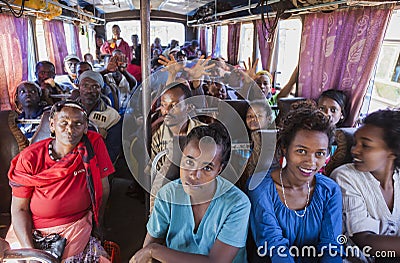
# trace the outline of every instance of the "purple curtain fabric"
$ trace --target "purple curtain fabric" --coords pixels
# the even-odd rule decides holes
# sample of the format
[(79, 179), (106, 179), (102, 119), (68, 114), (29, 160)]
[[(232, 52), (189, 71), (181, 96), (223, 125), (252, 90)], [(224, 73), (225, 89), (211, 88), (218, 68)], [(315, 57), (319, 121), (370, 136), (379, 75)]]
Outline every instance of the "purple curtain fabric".
[(232, 65), (236, 65), (238, 64), (239, 46), (241, 27), (241, 23), (237, 23), (235, 24), (229, 24), (228, 27), (228, 44), (227, 48), (228, 58), (228, 63)]
[[(258, 38), (260, 54), (261, 61), (263, 70), (270, 70), (269, 66), (270, 64), (271, 54), (274, 47), (274, 39), (275, 34), (272, 36), (270, 36), (267, 30), (263, 25), (262, 20), (258, 20), (256, 23), (256, 27)], [(267, 28), (268, 27), (268, 23), (266, 23)]]
[(358, 116), (368, 84), (380, 50), (388, 22), (394, 6), (385, 6), (379, 8), (375, 7), (353, 8), (335, 11), (331, 13), (315, 13), (306, 15), (304, 20), (299, 62), (299, 96), (316, 99), (322, 91), (333, 88), (344, 91), (350, 98), (350, 109), (349, 116), (344, 124), (346, 126), (353, 126)]
[(65, 34), (63, 22), (58, 20), (54, 20), (50, 21), (44, 21), (44, 28), (45, 38), (47, 46), (46, 45), (47, 52), (49, 56), (49, 60), (55, 65), (56, 73), (60, 75), (64, 74), (63, 67), (63, 61), (64, 57), (68, 55), (68, 50), (67, 50)]
[(11, 14), (4, 14), (0, 14), (0, 24), (4, 26), (0, 26), (0, 44), (2, 48), (0, 50), (0, 110), (10, 110), (14, 104), (14, 95), (16, 87), (22, 80), (27, 80), (28, 74), (28, 56), (27, 52), (28, 32), (28, 19), (24, 17), (18, 18), (13, 17)]
[(72, 39), (74, 39), (74, 43), (73, 44), (75, 47), (76, 55), (82, 60), (83, 58), (80, 45), (79, 36), (79, 28), (78, 26), (74, 26), (73, 29), (74, 38)]
[[(207, 52), (207, 48), (206, 35), (206, 27), (202, 27), (201, 29), (200, 27), (200, 35), (199, 40), (200, 50), (204, 51), (202, 52)], [(207, 58), (207, 54), (203, 54), (206, 56)]]

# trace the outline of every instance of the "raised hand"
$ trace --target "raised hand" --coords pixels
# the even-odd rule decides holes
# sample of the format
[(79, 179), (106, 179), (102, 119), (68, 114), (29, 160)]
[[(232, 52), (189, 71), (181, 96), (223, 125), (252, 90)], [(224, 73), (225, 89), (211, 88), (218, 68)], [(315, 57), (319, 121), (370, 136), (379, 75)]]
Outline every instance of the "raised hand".
[(248, 67), (244, 61), (244, 63), (245, 71), (244, 71), (250, 78), (254, 79), (256, 76), (256, 69), (259, 59), (257, 58), (253, 64), (251, 64), (251, 60), (249, 56), (248, 61)]
[(107, 71), (112, 72), (114, 72), (118, 70), (118, 62), (119, 60), (118, 55), (115, 55), (110, 58), (106, 68), (107, 68)]
[(165, 66), (165, 70), (164, 68), (163, 71), (168, 71), (171, 75), (175, 76), (179, 71), (183, 70), (184, 66), (183, 63), (179, 63), (177, 62), (172, 54), (169, 55), (170, 59), (162, 55), (159, 56), (158, 62), (164, 66)]
[(186, 68), (185, 66), (184, 70), (188, 72), (192, 79), (195, 80), (199, 79), (204, 75), (211, 75), (211, 73), (206, 71), (207, 70), (212, 68), (215, 67), (215, 64), (207, 65), (209, 60), (212, 58), (210, 56), (205, 59), (204, 60), (204, 55), (202, 55), (195, 65), (195, 66), (191, 68)]

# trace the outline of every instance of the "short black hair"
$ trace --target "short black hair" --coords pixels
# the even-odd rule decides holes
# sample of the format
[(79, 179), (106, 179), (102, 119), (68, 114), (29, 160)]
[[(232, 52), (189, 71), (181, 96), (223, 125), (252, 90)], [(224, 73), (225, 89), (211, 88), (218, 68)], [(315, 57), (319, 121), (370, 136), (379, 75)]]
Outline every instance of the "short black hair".
[(41, 66), (47, 65), (51, 67), (53, 70), (55, 74), (55, 67), (53, 63), (49, 61), (40, 61), (36, 64), (35, 69), (35, 73), (38, 73), (38, 68)]
[(373, 125), (380, 128), (384, 130), (384, 135), (383, 139), (389, 149), (393, 151), (396, 156), (394, 163), (395, 169), (400, 169), (400, 108), (395, 109), (391, 109), (381, 110), (371, 113), (363, 120), (363, 124)]
[(173, 82), (166, 86), (166, 87), (162, 93), (161, 96), (167, 92), (168, 91), (174, 90), (177, 89), (181, 89), (184, 94), (185, 99), (192, 97), (192, 93), (189, 87), (183, 83), (181, 82)]
[(279, 128), (277, 142), (278, 147), (279, 145), (279, 151), (283, 148), (287, 149), (291, 143), (294, 138), (296, 134), (299, 130), (318, 131), (326, 134), (329, 140), (328, 147), (329, 151), (333, 142), (334, 138), (335, 127), (331, 124), (329, 116), (325, 114), (317, 108), (314, 101), (310, 100), (306, 100), (296, 103), (291, 106), (291, 109), (285, 117), (280, 121), (278, 128)]
[(59, 101), (57, 102), (51, 107), (49, 119), (53, 119), (56, 112), (60, 112), (64, 107), (68, 107), (75, 108), (83, 112), (85, 116), (87, 121), (88, 121), (88, 116), (86, 111), (81, 103), (77, 101), (73, 100), (62, 100), (64, 101)]
[(224, 126), (220, 122), (216, 122), (209, 125), (198, 126), (192, 129), (187, 136), (183, 149), (193, 140), (200, 141), (200, 139), (205, 138), (209, 142), (213, 142), (208, 139), (212, 138), (215, 142), (215, 144), (221, 147), (221, 162), (224, 167), (229, 160), (231, 149), (231, 142), (229, 134)]

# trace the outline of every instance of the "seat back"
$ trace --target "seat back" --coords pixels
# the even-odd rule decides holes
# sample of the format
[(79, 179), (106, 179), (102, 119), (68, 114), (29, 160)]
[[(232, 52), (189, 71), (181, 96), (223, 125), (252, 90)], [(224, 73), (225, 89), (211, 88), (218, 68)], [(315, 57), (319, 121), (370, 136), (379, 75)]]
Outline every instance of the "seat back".
[(334, 169), (344, 164), (352, 162), (351, 148), (354, 142), (354, 138), (353, 137), (355, 132), (358, 128), (337, 128), (335, 135), (335, 139), (337, 146), (337, 148), (325, 168), (326, 175), (329, 176)]
[(11, 202), (11, 189), (9, 185), (9, 181), (7, 176), (11, 161), (19, 152), (29, 145), (29, 142), (17, 126), (16, 121), (18, 114), (14, 111), (0, 111), (0, 123), (4, 124), (0, 126), (0, 164), (1, 162), (0, 169), (0, 236), (4, 236), (10, 224), (9, 217)]
[(50, 137), (50, 124), (49, 126), (50, 120), (49, 122), (50, 111), (44, 111), (41, 117), (41, 120), (39, 125), (36, 131), (32, 137), (31, 140), (31, 144), (42, 140)]
[(287, 98), (280, 98), (278, 101), (279, 114), (278, 115), (275, 122), (278, 125), (281, 119), (285, 117), (286, 115), (290, 110), (292, 104), (299, 101), (306, 100), (306, 98), (300, 97), (291, 97)]

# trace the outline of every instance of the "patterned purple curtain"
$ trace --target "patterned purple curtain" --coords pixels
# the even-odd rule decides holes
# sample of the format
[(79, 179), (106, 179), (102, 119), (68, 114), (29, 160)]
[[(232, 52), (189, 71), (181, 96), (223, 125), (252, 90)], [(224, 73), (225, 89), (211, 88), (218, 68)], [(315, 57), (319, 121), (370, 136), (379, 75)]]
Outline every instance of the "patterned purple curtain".
[[(201, 50), (205, 52), (207, 52), (207, 48), (206, 35), (206, 27), (202, 27), (201, 29), (200, 27), (200, 36), (199, 38), (200, 42), (199, 40), (200, 50)], [(207, 56), (207, 54), (204, 55)]]
[(380, 50), (388, 22), (394, 6), (351, 8), (344, 10), (338, 10), (331, 13), (315, 13), (306, 15), (304, 20), (299, 62), (299, 96), (316, 99), (322, 91), (333, 88), (345, 91), (350, 97), (350, 113), (344, 125), (352, 126), (358, 117), (362, 102)]
[(217, 34), (218, 30), (217, 26), (213, 26), (215, 27), (212, 27), (212, 47), (211, 56), (214, 57), (215, 57), (216, 42), (217, 38)]
[[(271, 57), (272, 51), (274, 47), (274, 39), (276, 34), (275, 34), (270, 37), (270, 36), (267, 30), (263, 25), (263, 24), (262, 20), (258, 20), (256, 23), (256, 27), (258, 38), (259, 47), (262, 66), (263, 70), (270, 70), (269, 68)], [(268, 23), (266, 23), (267, 28), (268, 27)]]
[(16, 87), (20, 82), (28, 79), (28, 56), (27, 52), (28, 32), (28, 19), (24, 17), (18, 18), (13, 17), (11, 14), (6, 14), (2, 13), (0, 16), (0, 24), (4, 26), (0, 26), (0, 46), (2, 47), (0, 50), (0, 110), (10, 110), (14, 102), (14, 95)]
[(238, 64), (239, 44), (240, 36), (241, 26), (240, 22), (235, 24), (229, 24), (228, 27), (228, 44), (227, 48), (228, 58), (228, 63), (232, 65), (236, 65)]
[(64, 74), (63, 67), (63, 61), (64, 57), (68, 55), (68, 50), (67, 50), (65, 34), (63, 22), (58, 20), (53, 20), (51, 21), (44, 21), (44, 29), (46, 44), (47, 54), (49, 55), (49, 59), (55, 66), (56, 74)]
[(79, 26), (75, 26), (74, 24), (73, 28), (74, 40), (73, 46), (74, 45), (76, 54), (80, 59), (84, 59), (83, 58), (81, 51), (80, 43), (79, 38), (79, 32), (80, 34)]

